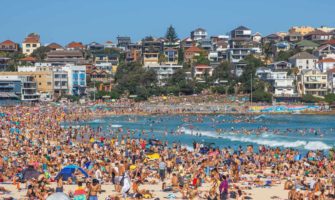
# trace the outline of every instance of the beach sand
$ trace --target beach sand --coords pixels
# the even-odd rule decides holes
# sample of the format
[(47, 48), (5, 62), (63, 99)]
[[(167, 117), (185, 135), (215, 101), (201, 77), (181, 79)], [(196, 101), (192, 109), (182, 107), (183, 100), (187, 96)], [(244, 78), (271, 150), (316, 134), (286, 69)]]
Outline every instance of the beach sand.
[[(288, 191), (283, 190), (284, 186), (283, 183), (279, 185), (275, 185), (270, 188), (254, 188), (250, 190), (243, 190), (251, 195), (252, 199), (259, 200), (269, 200), (273, 199), (282, 200), (287, 199), (288, 195)], [(25, 188), (20, 191), (18, 191), (14, 185), (10, 184), (0, 184), (0, 186), (4, 187), (12, 192), (10, 194), (0, 195), (0, 198), (11, 197), (21, 200), (21, 199), (25, 199), (25, 195), (27, 191)], [(154, 194), (154, 198), (167, 199), (169, 192), (161, 192), (161, 183), (158, 183), (154, 185), (145, 184), (140, 186), (141, 189), (147, 189)], [(114, 186), (110, 184), (103, 184), (102, 187), (103, 192), (97, 196), (103, 200), (110, 195), (113, 196), (117, 194), (114, 189)], [(76, 185), (64, 185), (64, 189), (65, 193), (76, 190)], [(200, 191), (204, 191), (209, 189), (209, 184), (205, 184), (201, 187)], [(173, 193), (176, 195), (177, 199), (181, 199), (181, 193)], [(52, 183), (51, 185), (52, 189), (56, 187), (56, 183)]]

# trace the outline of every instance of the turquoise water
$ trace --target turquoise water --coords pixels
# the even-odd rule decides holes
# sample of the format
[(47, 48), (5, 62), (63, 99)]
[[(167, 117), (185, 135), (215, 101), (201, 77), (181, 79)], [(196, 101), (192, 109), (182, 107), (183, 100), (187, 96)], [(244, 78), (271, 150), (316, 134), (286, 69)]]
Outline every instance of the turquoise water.
[[(199, 117), (195, 116), (167, 115), (160, 115), (158, 116), (113, 116), (86, 122), (82, 122), (76, 125), (89, 125), (94, 128), (101, 127), (105, 136), (111, 137), (111, 133), (121, 127), (124, 134), (128, 131), (134, 131), (133, 137), (155, 138), (166, 141), (170, 144), (174, 142), (179, 142), (183, 145), (191, 149), (193, 141), (202, 142), (213, 142), (218, 147), (229, 147), (237, 148), (240, 146), (255, 145), (253, 146), (264, 145), (275, 147), (295, 148), (303, 151), (312, 150), (326, 150), (335, 146), (335, 116), (317, 115), (272, 115), (250, 116), (219, 115)], [(140, 134), (144, 130), (146, 134)]]

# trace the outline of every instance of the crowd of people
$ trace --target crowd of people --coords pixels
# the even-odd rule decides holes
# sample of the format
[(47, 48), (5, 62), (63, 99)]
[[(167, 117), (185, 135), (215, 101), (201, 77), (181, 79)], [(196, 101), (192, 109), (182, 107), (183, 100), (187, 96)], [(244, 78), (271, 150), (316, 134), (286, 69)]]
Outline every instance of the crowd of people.
[[(229, 199), (252, 199), (251, 191), (255, 188), (263, 188), (280, 187), (288, 193), (287, 198), (293, 200), (319, 200), (335, 198), (335, 161), (333, 152), (310, 151), (305, 156), (293, 149), (270, 148), (265, 146), (254, 147), (250, 145), (246, 148), (240, 147), (236, 149), (228, 148), (209, 148), (204, 151), (204, 146), (194, 141), (192, 152), (178, 144), (170, 144), (163, 142), (154, 142), (141, 138), (134, 137), (129, 130), (119, 128), (110, 133), (110, 137), (105, 137), (101, 129), (88, 126), (62, 128), (62, 122), (81, 121), (103, 116), (115, 111), (100, 110), (78, 105), (66, 106), (37, 105), (31, 106), (1, 107), (0, 115), (0, 198), (14, 199), (14, 193), (24, 193), (24, 199), (45, 199), (56, 192), (64, 192), (70, 197), (76, 200), (86, 199), (93, 200), (99, 199), (103, 196), (107, 199), (160, 199), (164, 198), (173, 199), (206, 199), (210, 200)], [(78, 166), (67, 176), (61, 173), (65, 166)], [(15, 190), (8, 190), (8, 184), (15, 186)], [(67, 188), (74, 185), (74, 189), (68, 190)], [(153, 190), (158, 184), (160, 189)], [(104, 189), (106, 185), (110, 185), (109, 189)]]

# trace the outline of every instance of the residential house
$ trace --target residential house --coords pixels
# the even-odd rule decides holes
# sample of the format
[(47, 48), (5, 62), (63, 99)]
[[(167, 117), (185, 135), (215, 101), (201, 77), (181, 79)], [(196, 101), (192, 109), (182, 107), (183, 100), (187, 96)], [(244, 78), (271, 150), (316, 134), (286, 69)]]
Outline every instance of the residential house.
[(202, 64), (198, 64), (193, 67), (193, 76), (196, 80), (201, 81), (205, 79), (207, 75), (209, 77), (213, 75), (213, 72), (214, 70), (212, 66)]
[(125, 49), (126, 51), (131, 43), (131, 38), (127, 36), (118, 36), (117, 39), (117, 47), (125, 51)]
[(152, 65), (156, 65), (160, 63), (161, 62), (160, 57), (160, 55), (163, 51), (163, 42), (159, 40), (152, 38), (144, 38), (146, 39), (142, 40), (142, 53), (143, 65), (145, 66)]
[(203, 38), (205, 39), (198, 40), (199, 46), (203, 49), (207, 51), (211, 51), (213, 49), (212, 42), (210, 38)]
[(8, 105), (13, 103), (14, 104), (18, 102), (21, 98), (21, 79), (20, 79), (17, 77), (0, 76), (0, 106), (3, 105)]
[(87, 70), (87, 76), (91, 81), (92, 82), (98, 82), (107, 83), (111, 83), (112, 79), (112, 75), (111, 71), (105, 70), (96, 69), (92, 69), (91, 71)]
[(19, 66), (17, 72), (7, 72), (10, 73), (14, 73), (14, 75), (22, 75), (33, 76), (36, 83), (37, 91), (40, 95), (42, 97), (50, 99), (52, 98), (54, 91), (53, 72), (47, 68), (31, 66)]
[(199, 56), (202, 52), (203, 53), (205, 52), (201, 49), (195, 46), (193, 46), (185, 50), (184, 55), (184, 62), (191, 62), (189, 63), (193, 62), (193, 60), (195, 56)]
[(319, 59), (328, 58), (335, 58), (335, 46), (334, 46), (327, 44), (325, 45), (323, 45), (319, 47), (319, 48), (314, 51), (314, 55), (318, 57)]
[(66, 66), (62, 67), (62, 70), (68, 72), (68, 86), (69, 94), (72, 95), (80, 96), (86, 94), (86, 86), (87, 88), (86, 79), (86, 66), (82, 65), (74, 65), (70, 64), (72, 65), (64, 65)]
[(170, 47), (165, 49), (164, 50), (165, 59), (164, 64), (171, 65), (169, 64), (174, 65), (178, 64), (178, 49)]
[(315, 42), (307, 40), (303, 40), (295, 44), (295, 47), (298, 48), (303, 51), (310, 50), (314, 50), (318, 48), (319, 44), (315, 43)]
[(282, 51), (286, 51), (290, 50), (291, 46), (291, 44), (285, 41), (281, 41), (283, 42), (279, 42), (273, 45), (272, 44), (272, 49), (274, 50), (272, 50), (274, 54), (277, 54)]
[(47, 53), (47, 55), (45, 61), (54, 65), (58, 65), (71, 64), (85, 64), (86, 62), (83, 56), (83, 52), (79, 50), (71, 50), (67, 49), (65, 50), (62, 49), (58, 50), (53, 50)]
[(97, 64), (106, 63), (110, 63), (112, 65), (118, 65), (119, 61), (119, 57), (117, 53), (108, 54), (100, 53), (99, 54), (95, 54), (94, 59), (94, 63)]
[(279, 35), (275, 34), (272, 34), (268, 35), (262, 38), (262, 42), (263, 44), (268, 43), (279, 43), (282, 39)]
[(69, 50), (81, 50), (85, 49), (85, 46), (80, 42), (72, 42), (68, 44), (67, 43), (66, 48)]
[(230, 48), (227, 50), (228, 58), (230, 62), (237, 63), (244, 59), (245, 57), (249, 55), (253, 52), (252, 48), (254, 47), (255, 43), (253, 43), (252, 38), (252, 33), (250, 29), (246, 27), (242, 26), (239, 27), (231, 31), (230, 35), (229, 46)]
[(275, 62), (268, 65), (268, 69), (269, 68), (273, 71), (287, 71), (291, 69), (292, 68), (292, 64), (288, 62), (284, 61), (277, 61), (279, 62)]
[(110, 49), (117, 48), (117, 45), (115, 44), (111, 41), (106, 41), (104, 44), (104, 48), (106, 49)]
[(321, 72), (326, 72), (331, 69), (334, 68), (335, 68), (335, 59), (333, 58), (324, 58), (326, 59), (322, 59), (318, 61), (318, 66)]
[(126, 61), (129, 62), (141, 62), (142, 58), (142, 45), (138, 44), (131, 44), (128, 46), (128, 50), (126, 52)]
[(22, 53), (26, 55), (30, 55), (33, 51), (41, 46), (40, 40), (40, 36), (39, 35), (35, 33), (30, 33), (25, 39), (22, 44)]
[(315, 30), (315, 28), (308, 26), (293, 26), (295, 27), (291, 27), (289, 30), (289, 33), (298, 33), (302, 35), (303, 36)]
[(92, 42), (86, 46), (86, 49), (93, 53), (94, 54), (98, 52), (102, 52), (104, 49), (104, 45), (101, 44), (96, 42)]
[(289, 58), (289, 62), (291, 63), (293, 67), (298, 67), (299, 70), (303, 70), (314, 69), (316, 68), (316, 63), (317, 65), (318, 58), (313, 55), (306, 52), (300, 52)]
[(69, 94), (68, 76), (68, 72), (61, 69), (61, 67), (53, 67), (48, 69), (53, 72), (53, 81), (54, 85), (53, 92), (54, 97), (59, 97), (65, 94)]
[(269, 67), (258, 67), (256, 70), (256, 75), (259, 79), (266, 80), (267, 80), (267, 79), (270, 75), (272, 71)]
[(284, 38), (286, 41), (291, 42), (298, 42), (303, 40), (303, 35), (299, 33), (295, 32), (291, 32), (293, 33), (288, 33)]
[(325, 96), (327, 93), (328, 89), (328, 85), (327, 74), (315, 69), (308, 69), (306, 70), (302, 70), (300, 77), (299, 75), (298, 84), (298, 91), (300, 91), (300, 93), (304, 95), (308, 94), (318, 96)]
[(207, 38), (207, 33), (205, 29), (201, 28), (198, 28), (192, 31), (190, 36), (192, 40), (196, 41), (201, 40)]
[(12, 59), (5, 57), (0, 57), (0, 71), (6, 71), (9, 65), (9, 61)]
[(251, 42), (252, 40), (252, 31), (248, 28), (244, 26), (240, 26), (230, 32), (230, 48), (244, 48), (249, 47), (250, 40)]
[(185, 39), (181, 41), (181, 47), (185, 49), (187, 49), (195, 45), (195, 43), (192, 39), (188, 37), (189, 38), (185, 38)]
[(183, 66), (182, 65), (166, 64), (158, 64), (156, 65), (151, 65), (147, 66), (148, 69), (152, 69), (156, 72), (158, 81), (160, 85), (164, 85), (166, 84), (166, 80), (172, 76), (178, 69), (182, 69)]
[(47, 47), (51, 50), (63, 49), (64, 48), (60, 45), (56, 43), (51, 43), (45, 46)]
[(226, 51), (228, 51), (228, 55), (229, 61), (233, 63), (237, 63), (243, 60), (244, 59), (253, 52), (252, 49), (248, 48), (231, 48)]
[(313, 31), (305, 35), (304, 34), (304, 39), (306, 40), (319, 41), (323, 41), (330, 40), (332, 38), (332, 34), (330, 33), (325, 32), (320, 30), (317, 30)]
[(10, 40), (6, 40), (0, 43), (0, 51), (10, 52), (14, 52), (18, 51), (18, 44), (13, 42), (13, 41)]
[(262, 35), (258, 32), (257, 32), (252, 36), (252, 40), (255, 42), (256, 42), (260, 43), (262, 40)]
[(61, 67), (57, 66), (53, 66), (49, 63), (35, 63), (35, 65), (33, 66), (19, 66), (18, 69), (19, 73), (23, 73), (34, 76), (36, 80), (37, 84), (37, 88), (40, 94), (41, 94), (41, 98), (56, 98), (61, 96), (65, 94), (69, 94), (68, 81), (68, 72), (63, 70), (62, 69)]
[(272, 71), (267, 78), (267, 81), (269, 81), (273, 88), (273, 94), (278, 97), (289, 96), (293, 96), (295, 93), (294, 78), (295, 80), (294, 76), (290, 76), (286, 75), (289, 73), (286, 71)]
[(26, 65), (34, 65), (36, 62), (36, 58), (29, 56), (30, 57), (26, 57), (19, 60), (20, 64), (23, 65), (21, 64)]
[[(14, 96), (19, 96), (22, 101), (27, 102), (35, 102), (39, 100), (40, 96), (40, 95), (37, 90), (37, 84), (34, 76), (22, 73), (16, 72), (0, 72), (0, 79), (3, 84), (7, 85), (8, 89), (11, 89), (8, 92), (13, 94), (10, 96), (16, 95)], [(19, 86), (18, 82), (19, 80), (20, 84)]]
[(335, 67), (333, 68), (328, 70), (327, 73), (329, 88), (331, 93), (335, 94)]
[(321, 30), (321, 31), (329, 33), (330, 32), (334, 31), (335, 29), (334, 27), (321, 26), (321, 27), (315, 29), (320, 30)]

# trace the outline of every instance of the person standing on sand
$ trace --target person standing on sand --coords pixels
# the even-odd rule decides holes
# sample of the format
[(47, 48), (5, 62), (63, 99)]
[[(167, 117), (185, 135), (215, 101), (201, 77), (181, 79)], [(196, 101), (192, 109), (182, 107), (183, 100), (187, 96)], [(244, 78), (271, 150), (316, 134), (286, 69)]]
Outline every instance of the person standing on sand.
[(159, 164), (159, 172), (160, 178), (163, 182), (165, 178), (166, 168), (166, 163), (164, 162), (164, 158), (161, 158), (161, 160)]
[(93, 184), (89, 185), (88, 196), (88, 200), (98, 200), (98, 195), (97, 197), (98, 192), (101, 192), (101, 185), (100, 185), (98, 180), (97, 179), (93, 179), (92, 183)]
[(223, 200), (227, 200), (228, 198), (228, 189), (229, 187), (227, 179), (225, 175), (223, 175), (222, 178), (223, 179), (219, 187), (220, 195), (220, 199)]

